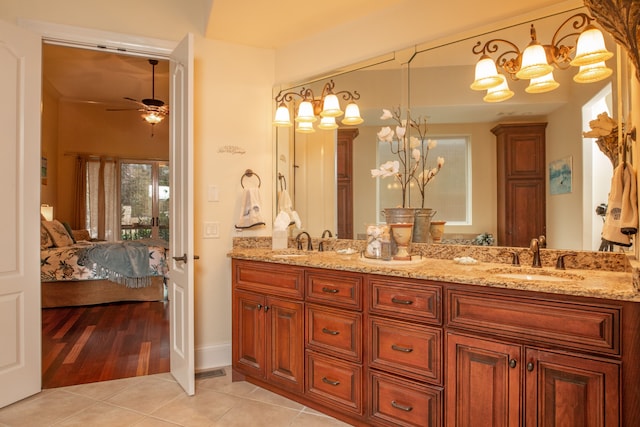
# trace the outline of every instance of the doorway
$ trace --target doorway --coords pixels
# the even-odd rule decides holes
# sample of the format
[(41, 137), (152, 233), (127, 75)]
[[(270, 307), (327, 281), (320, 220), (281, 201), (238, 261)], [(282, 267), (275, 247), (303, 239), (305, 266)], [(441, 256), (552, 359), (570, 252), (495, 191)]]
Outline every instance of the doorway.
[[(75, 228), (87, 228), (81, 218), (76, 220), (73, 206), (74, 162), (78, 156), (125, 158), (132, 162), (149, 162), (160, 165), (163, 172), (154, 175), (158, 181), (157, 188), (166, 187), (164, 195), (168, 196), (168, 179), (160, 180), (168, 175), (169, 141), (168, 120), (151, 126), (142, 120), (139, 101), (147, 98), (160, 99), (169, 103), (169, 71), (168, 60), (160, 60), (153, 76), (147, 57), (129, 55), (44, 43), (42, 68), (43, 86), (42, 100), (43, 104), (41, 142), (42, 159), (46, 162), (47, 177), (41, 184), (41, 202), (53, 206), (55, 218), (73, 224)], [(162, 325), (166, 321), (168, 334), (169, 312), (161, 301), (159, 307), (154, 307), (145, 313), (140, 303), (117, 303), (112, 306), (71, 308), (59, 315), (67, 320), (62, 323), (68, 326), (88, 317), (131, 321), (131, 317), (120, 314), (126, 309), (136, 314), (136, 325), (152, 321)], [(168, 223), (160, 220), (160, 211), (167, 212), (168, 198), (155, 193), (154, 198), (158, 200), (151, 212), (152, 218), (158, 218), (156, 230), (168, 234)], [(136, 369), (135, 375), (170, 371), (168, 361), (150, 361), (153, 370)], [(95, 325), (79, 325), (85, 331), (92, 331), (102, 326), (115, 332), (119, 329), (96, 319)], [(127, 372), (127, 367), (107, 367), (104, 371), (121, 372)], [(83, 360), (84, 369), (95, 369), (90, 361)], [(43, 371), (51, 361), (43, 355)], [(72, 346), (81, 351), (81, 342), (75, 342)], [(168, 335), (160, 346), (168, 347)], [(126, 339), (129, 346), (132, 338), (129, 332)], [(150, 347), (147, 356), (156, 357)], [(113, 379), (105, 374), (101, 380)], [(46, 326), (43, 322), (43, 339)]]

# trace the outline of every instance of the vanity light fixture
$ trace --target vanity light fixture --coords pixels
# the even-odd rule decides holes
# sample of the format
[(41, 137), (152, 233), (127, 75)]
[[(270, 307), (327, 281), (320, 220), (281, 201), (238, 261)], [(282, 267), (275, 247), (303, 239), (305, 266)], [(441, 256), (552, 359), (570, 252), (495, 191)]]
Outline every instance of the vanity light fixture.
[[(275, 97), (275, 101), (278, 106), (273, 124), (278, 127), (288, 127), (292, 126), (290, 111), (287, 104), (298, 98), (302, 100), (298, 106), (298, 111), (294, 121), (298, 124), (295, 131), (305, 133), (314, 132), (313, 124), (320, 116), (320, 122), (317, 127), (321, 129), (329, 130), (339, 128), (335, 118), (345, 115), (341, 122), (345, 125), (356, 125), (363, 122), (356, 102), (361, 97), (357, 91), (342, 91), (334, 92), (335, 83), (331, 80), (324, 85), (320, 96), (316, 97), (310, 88), (302, 88), (300, 92), (281, 92)], [(346, 101), (349, 101), (344, 111), (341, 110), (338, 94)]]
[[(513, 80), (527, 79), (531, 81), (525, 91), (529, 93), (542, 93), (556, 89), (559, 85), (553, 77), (553, 69), (565, 70), (572, 66), (579, 67), (579, 71), (574, 78), (575, 82), (586, 83), (598, 81), (610, 76), (613, 71), (603, 62), (614, 55), (606, 49), (602, 32), (591, 23), (594, 19), (584, 13), (577, 13), (564, 21), (554, 33), (551, 43), (543, 45), (538, 42), (535, 28), (532, 23), (530, 28), (531, 42), (522, 52), (514, 43), (504, 39), (492, 39), (483, 44), (479, 40), (471, 51), (475, 54), (482, 55), (475, 68), (475, 79), (470, 87), (474, 90), (487, 90), (487, 94), (483, 99), (488, 102), (501, 102), (513, 96), (513, 92), (509, 90), (505, 75), (498, 73), (498, 68)], [(489, 55), (498, 52), (500, 45), (506, 45), (506, 51), (500, 54), (495, 61)], [(574, 30), (584, 29), (580, 32), (574, 31), (562, 36), (560, 35), (569, 25)], [(565, 44), (567, 40), (577, 38), (576, 46)], [(576, 51), (573, 59), (569, 56)]]

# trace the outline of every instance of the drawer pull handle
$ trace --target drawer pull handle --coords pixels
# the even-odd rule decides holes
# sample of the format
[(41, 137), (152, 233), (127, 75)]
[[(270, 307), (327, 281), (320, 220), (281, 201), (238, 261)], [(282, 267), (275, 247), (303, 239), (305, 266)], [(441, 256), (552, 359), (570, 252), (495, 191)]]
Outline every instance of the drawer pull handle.
[(396, 304), (408, 305), (412, 305), (413, 303), (414, 302), (410, 300), (406, 300), (395, 298), (397, 297), (392, 297), (391, 301)]
[(337, 386), (340, 385), (340, 381), (334, 381), (330, 380), (325, 377), (323, 377), (322, 380), (325, 383), (333, 386)]
[(323, 287), (322, 290), (325, 293), (335, 293), (333, 294), (340, 292), (338, 291), (340, 290), (326, 287)]
[(337, 335), (341, 332), (338, 331), (335, 331), (325, 328), (323, 328), (322, 331), (323, 333), (331, 335)]
[(391, 347), (393, 350), (406, 353), (410, 353), (414, 350), (411, 348), (402, 347), (394, 344)]
[(392, 407), (408, 412), (412, 411), (413, 407), (409, 406), (400, 405), (394, 401), (391, 402)]

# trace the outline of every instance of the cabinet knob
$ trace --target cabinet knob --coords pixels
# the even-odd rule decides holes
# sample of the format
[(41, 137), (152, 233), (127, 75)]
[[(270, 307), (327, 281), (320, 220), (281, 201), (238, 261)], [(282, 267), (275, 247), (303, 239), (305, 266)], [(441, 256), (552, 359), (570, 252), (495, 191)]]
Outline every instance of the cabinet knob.
[(511, 368), (515, 368), (517, 365), (517, 361), (515, 359), (511, 359), (509, 362), (509, 367)]
[(264, 311), (266, 312), (271, 308), (267, 305), (264, 306)]
[(257, 306), (256, 306), (258, 310), (258, 311), (262, 309), (263, 306), (261, 304), (257, 304)]
[(526, 368), (528, 372), (532, 372), (534, 369), (534, 364), (532, 362), (528, 362), (526, 366)]
[(412, 411), (413, 407), (409, 406), (406, 406), (398, 404), (396, 401), (392, 401), (391, 404), (393, 408), (399, 409), (403, 411), (408, 412)]

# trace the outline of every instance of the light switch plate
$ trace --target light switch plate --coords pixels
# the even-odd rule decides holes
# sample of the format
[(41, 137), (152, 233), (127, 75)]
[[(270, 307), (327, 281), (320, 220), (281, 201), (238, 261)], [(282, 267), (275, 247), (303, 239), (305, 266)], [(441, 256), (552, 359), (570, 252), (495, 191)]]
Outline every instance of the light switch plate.
[(203, 237), (206, 238), (220, 238), (220, 233), (219, 229), (220, 223), (216, 221), (217, 222), (205, 222), (204, 225), (204, 230)]
[(209, 186), (208, 187), (208, 193), (207, 197), (209, 202), (218, 202), (219, 200), (219, 189), (217, 185), (211, 185)]

